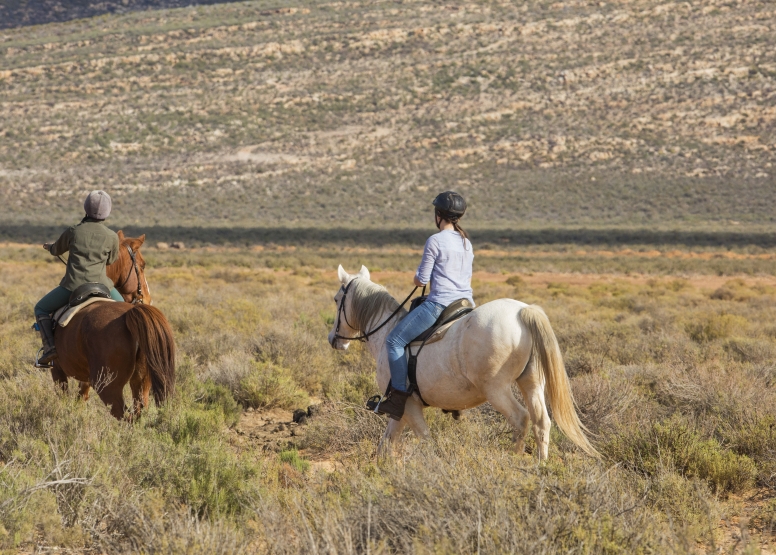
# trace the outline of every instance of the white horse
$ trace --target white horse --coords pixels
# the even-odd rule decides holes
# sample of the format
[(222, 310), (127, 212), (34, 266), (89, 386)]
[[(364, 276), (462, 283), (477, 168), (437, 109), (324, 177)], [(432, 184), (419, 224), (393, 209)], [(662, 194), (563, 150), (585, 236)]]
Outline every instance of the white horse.
[[(585, 434), (585, 429), (577, 416), (568, 378), (557, 341), (546, 315), (540, 307), (509, 299), (500, 299), (482, 305), (456, 322), (441, 340), (425, 346), (418, 357), (417, 382), (423, 400), (431, 406), (449, 410), (461, 410), (475, 407), (487, 401), (508, 420), (513, 429), (514, 449), (523, 454), (530, 414), (540, 462), (548, 458), (550, 422), (545, 401), (545, 391), (556, 423), (569, 439), (590, 456), (599, 456)], [(340, 264), (338, 274), (342, 286), (334, 299), (337, 305), (337, 316), (328, 340), (334, 349), (347, 350), (350, 340), (379, 327), (400, 305), (383, 287), (372, 282), (367, 268), (363, 266), (357, 275), (349, 275)], [(382, 456), (389, 454), (407, 425), (422, 439), (428, 438), (429, 431), (423, 416), (423, 403), (416, 393), (408, 399), (402, 420), (390, 420), (377, 452)], [(386, 325), (369, 337), (367, 345), (377, 362), (377, 378), (381, 393), (386, 390), (390, 376), (385, 340), (389, 332), (407, 312), (402, 308)], [(511, 387), (515, 380), (524, 398), (528, 411), (514, 397)]]

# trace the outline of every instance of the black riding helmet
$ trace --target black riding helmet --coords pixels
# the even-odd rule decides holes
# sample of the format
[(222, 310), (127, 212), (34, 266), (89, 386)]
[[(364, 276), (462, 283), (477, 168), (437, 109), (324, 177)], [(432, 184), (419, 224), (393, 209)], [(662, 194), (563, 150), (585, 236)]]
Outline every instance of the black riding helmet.
[(452, 191), (445, 191), (437, 196), (432, 203), (436, 208), (436, 213), (441, 217), (455, 224), (464, 214), (466, 210), (466, 200), (459, 194)]

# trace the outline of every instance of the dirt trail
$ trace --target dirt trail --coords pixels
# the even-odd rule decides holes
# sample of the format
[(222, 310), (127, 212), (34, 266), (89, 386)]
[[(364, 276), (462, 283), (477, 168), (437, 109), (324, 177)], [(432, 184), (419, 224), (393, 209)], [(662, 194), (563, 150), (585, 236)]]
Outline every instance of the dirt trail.
[(773, 523), (757, 522), (756, 513), (771, 499), (773, 494), (772, 490), (765, 488), (760, 488), (741, 495), (731, 495), (728, 501), (728, 514), (718, 522), (718, 529), (721, 533), (721, 539), (717, 548), (717, 552), (726, 553), (736, 553), (747, 540), (751, 541), (759, 547), (761, 555), (776, 555), (776, 529), (773, 529)]
[[(229, 431), (231, 444), (238, 449), (246, 449), (259, 450), (278, 453), (290, 449), (298, 449), (301, 438), (304, 433), (303, 427), (307, 424), (294, 422), (294, 411), (282, 409), (256, 410), (249, 408), (241, 414), (238, 424)], [(335, 467), (333, 460), (324, 458), (300, 449), (300, 453), (305, 459), (309, 460), (313, 469), (318, 470), (333, 471)]]

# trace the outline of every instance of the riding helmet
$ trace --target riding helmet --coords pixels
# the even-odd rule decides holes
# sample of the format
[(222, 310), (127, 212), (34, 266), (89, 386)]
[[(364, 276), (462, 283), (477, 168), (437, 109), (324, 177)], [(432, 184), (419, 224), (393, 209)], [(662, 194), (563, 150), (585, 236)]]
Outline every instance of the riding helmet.
[(445, 191), (437, 196), (432, 203), (436, 208), (440, 216), (450, 221), (455, 221), (464, 215), (466, 208), (466, 200), (459, 194), (452, 191)]
[(88, 195), (84, 203), (84, 210), (89, 218), (100, 220), (105, 220), (110, 214), (112, 206), (112, 202), (110, 197), (105, 191), (99, 190), (95, 190)]

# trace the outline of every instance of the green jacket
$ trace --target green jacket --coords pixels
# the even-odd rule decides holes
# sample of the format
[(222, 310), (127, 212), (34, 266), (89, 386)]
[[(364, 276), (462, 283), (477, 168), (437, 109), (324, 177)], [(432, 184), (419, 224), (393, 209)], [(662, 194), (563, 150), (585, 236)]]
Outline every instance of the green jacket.
[(59, 285), (72, 292), (79, 286), (86, 283), (102, 283), (111, 289), (115, 284), (106, 276), (106, 265), (114, 263), (118, 259), (119, 253), (119, 240), (117, 234), (105, 226), (102, 221), (84, 218), (80, 223), (66, 230), (54, 244), (49, 249), (52, 255), (61, 255), (69, 251), (69, 256), (66, 273)]

